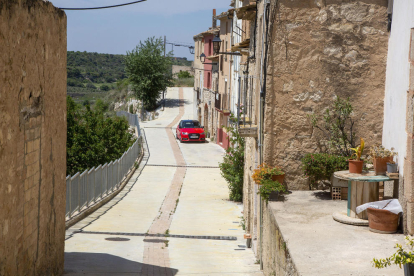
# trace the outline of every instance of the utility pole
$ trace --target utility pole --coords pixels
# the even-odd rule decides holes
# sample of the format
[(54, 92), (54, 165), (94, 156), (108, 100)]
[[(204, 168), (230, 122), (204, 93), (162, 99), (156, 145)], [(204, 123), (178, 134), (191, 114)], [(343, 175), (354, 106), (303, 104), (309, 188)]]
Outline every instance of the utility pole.
[[(164, 59), (166, 56), (166, 36), (164, 36)], [(163, 91), (163, 109), (162, 109), (164, 112), (165, 108), (165, 91)]]

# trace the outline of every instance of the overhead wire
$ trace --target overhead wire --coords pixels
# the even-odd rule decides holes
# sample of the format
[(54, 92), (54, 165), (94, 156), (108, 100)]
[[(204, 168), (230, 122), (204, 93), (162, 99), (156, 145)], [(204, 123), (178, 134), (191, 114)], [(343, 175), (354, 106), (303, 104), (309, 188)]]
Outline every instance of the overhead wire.
[(138, 1), (137, 1), (126, 3), (114, 5), (108, 6), (97, 7), (83, 8), (66, 8), (58, 7), (59, 9), (66, 10), (92, 10), (103, 9), (119, 7), (124, 6), (140, 3), (148, 0), (140, 0)]

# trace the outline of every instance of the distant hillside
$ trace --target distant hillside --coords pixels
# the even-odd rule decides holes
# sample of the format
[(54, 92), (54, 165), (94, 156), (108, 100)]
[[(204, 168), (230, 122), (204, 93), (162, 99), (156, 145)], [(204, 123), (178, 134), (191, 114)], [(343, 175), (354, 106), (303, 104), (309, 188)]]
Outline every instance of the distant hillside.
[[(80, 52), (68, 51), (67, 56), (67, 73), (68, 81), (67, 79), (68, 91), (73, 92), (83, 92), (92, 91), (101, 86), (100, 84), (110, 85), (112, 83), (126, 78), (124, 60), (125, 55), (102, 54), (93, 52)], [(180, 65), (191, 66), (192, 62), (184, 58), (174, 57), (172, 60), (174, 65)]]

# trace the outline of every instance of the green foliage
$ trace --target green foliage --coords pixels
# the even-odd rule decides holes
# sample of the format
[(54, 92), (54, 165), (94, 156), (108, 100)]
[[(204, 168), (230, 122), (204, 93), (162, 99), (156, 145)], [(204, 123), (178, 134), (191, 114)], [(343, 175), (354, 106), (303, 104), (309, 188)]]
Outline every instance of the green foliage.
[(67, 56), (67, 68), (68, 80), (87, 80), (93, 83), (111, 83), (117, 80), (121, 80), (126, 78), (124, 60), (124, 56), (122, 55), (103, 54), (86, 52), (78, 52), (68, 51)]
[(328, 144), (328, 149), (330, 153), (337, 154), (344, 156), (350, 156), (352, 152), (351, 148), (356, 148), (355, 141), (354, 121), (351, 116), (353, 111), (353, 107), (349, 100), (349, 98), (345, 100), (337, 97), (331, 109), (326, 109), (321, 122), (319, 122), (318, 116), (314, 114), (310, 116), (312, 125), (321, 131), (327, 140)]
[(346, 157), (328, 154), (322, 153), (308, 153), (303, 157), (302, 162), (302, 168), (304, 172), (305, 176), (309, 178), (311, 188), (316, 186), (321, 181), (326, 180), (330, 180), (331, 175), (336, 171), (347, 170), (348, 168), (348, 158)]
[(190, 73), (187, 71), (180, 71), (177, 75), (178, 78), (181, 79), (190, 78), (192, 77)]
[[(399, 265), (400, 269), (402, 265), (414, 263), (414, 252), (412, 251), (407, 251), (403, 249), (402, 245), (398, 244), (394, 247), (398, 249), (397, 250), (392, 256), (385, 259), (378, 259), (374, 258), (372, 262), (373, 266), (378, 269), (393, 265), (394, 264)], [(410, 250), (413, 250), (414, 246), (414, 240), (410, 236), (406, 236), (405, 239), (406, 239), (406, 243), (410, 248)]]
[(111, 88), (107, 85), (102, 85), (101, 87), (100, 85), (100, 90), (105, 91), (109, 91), (110, 89)]
[(164, 48), (162, 39), (153, 37), (142, 42), (133, 50), (127, 53), (125, 60), (126, 70), (127, 75), (132, 85), (132, 88), (137, 98), (142, 101), (146, 109), (151, 110), (155, 108), (158, 100), (165, 89), (172, 84), (171, 66), (172, 64), (170, 55), (164, 58)]
[(270, 195), (273, 192), (285, 192), (285, 188), (280, 182), (271, 180), (272, 179), (266, 179), (262, 180), (257, 194), (260, 194), (261, 198), (267, 202), (268, 202)]
[(87, 83), (86, 86), (86, 88), (93, 89), (94, 90), (98, 88), (94, 85), (95, 84), (90, 83)]
[[(226, 154), (223, 159), (223, 162), (219, 164), (221, 174), (227, 182), (229, 187), (230, 192), (229, 199), (235, 201), (242, 201), (243, 197), (243, 187), (244, 165), (244, 159), (245, 139), (239, 135), (236, 125), (229, 127), (225, 127), (229, 134), (230, 146), (226, 151)], [(234, 117), (232, 114), (231, 116), (233, 119)]]
[(176, 87), (194, 87), (194, 77), (192, 77), (190, 78), (178, 79), (174, 79), (173, 82), (174, 82), (173, 86)]
[(129, 113), (133, 114), (134, 113), (133, 110), (133, 106), (132, 103), (129, 107)]
[(106, 103), (97, 101), (97, 105), (92, 110), (89, 104), (86, 104), (84, 109), (75, 103), (69, 95), (67, 98), (67, 174), (73, 175), (77, 172), (82, 172), (87, 169), (118, 159), (134, 142), (133, 134), (128, 131), (129, 127), (128, 123), (125, 118), (118, 117), (110, 118), (105, 118), (103, 112), (107, 107)]

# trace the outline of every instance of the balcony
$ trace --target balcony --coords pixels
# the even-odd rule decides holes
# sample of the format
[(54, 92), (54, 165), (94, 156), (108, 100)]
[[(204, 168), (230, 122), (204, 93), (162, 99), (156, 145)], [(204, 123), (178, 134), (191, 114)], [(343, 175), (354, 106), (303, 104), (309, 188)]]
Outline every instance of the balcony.
[(254, 76), (246, 75), (239, 77), (239, 91), (237, 109), (237, 123), (239, 135), (243, 137), (249, 137), (258, 138), (258, 129), (254, 122), (255, 122), (255, 104), (253, 94), (253, 86)]
[(254, 20), (256, 16), (256, 6), (257, 6), (256, 2), (250, 1), (250, 4), (237, 9), (236, 8), (236, 13), (238, 18), (244, 20)]

